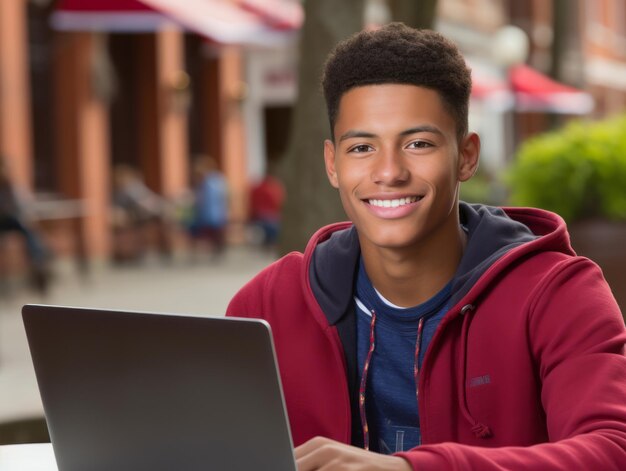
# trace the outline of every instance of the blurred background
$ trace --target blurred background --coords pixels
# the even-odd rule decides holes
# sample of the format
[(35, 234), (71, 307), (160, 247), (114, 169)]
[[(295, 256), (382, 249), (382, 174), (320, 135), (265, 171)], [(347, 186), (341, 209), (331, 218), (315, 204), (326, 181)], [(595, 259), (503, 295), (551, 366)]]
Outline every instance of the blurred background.
[(462, 188), (462, 199), (493, 204), (539, 206), (560, 213), (570, 225), (574, 249), (599, 263), (624, 311), (626, 298), (626, 124), (626, 0), (253, 0), (0, 0), (0, 443), (41, 439), (46, 433), (19, 312), (20, 306), (28, 301), (220, 315), (237, 289), (266, 264), (290, 250), (300, 250), (320, 225), (345, 218), (335, 191), (327, 183), (322, 162), (322, 140), (330, 136), (318, 79), (325, 56), (336, 42), (357, 31), (395, 21), (438, 30), (458, 44), (474, 74), (469, 126), (483, 137), (482, 162), (479, 174)]

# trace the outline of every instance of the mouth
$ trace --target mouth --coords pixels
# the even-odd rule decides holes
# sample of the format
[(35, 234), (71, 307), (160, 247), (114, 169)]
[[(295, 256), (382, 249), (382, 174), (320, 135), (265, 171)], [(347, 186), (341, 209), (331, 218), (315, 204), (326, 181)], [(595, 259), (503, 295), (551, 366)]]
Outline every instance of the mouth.
[(407, 197), (394, 199), (370, 199), (364, 200), (372, 206), (384, 208), (395, 208), (408, 205), (416, 202), (422, 199), (422, 196), (411, 196)]

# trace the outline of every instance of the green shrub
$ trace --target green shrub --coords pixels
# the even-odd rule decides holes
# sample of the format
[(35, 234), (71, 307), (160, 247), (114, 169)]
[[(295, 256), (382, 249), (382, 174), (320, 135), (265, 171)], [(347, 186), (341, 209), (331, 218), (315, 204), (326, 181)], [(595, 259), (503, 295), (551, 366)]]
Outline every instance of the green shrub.
[(468, 181), (462, 183), (460, 187), (460, 199), (468, 203), (480, 203), (492, 205), (502, 205), (502, 200), (498, 198), (498, 184), (497, 180), (483, 169), (479, 168), (478, 172)]
[(616, 220), (626, 220), (626, 116), (593, 123), (574, 122), (559, 130), (540, 135), (525, 142), (520, 149), (506, 179), (510, 190), (510, 201), (512, 205), (538, 207), (556, 212), (569, 222), (592, 218), (602, 218)]

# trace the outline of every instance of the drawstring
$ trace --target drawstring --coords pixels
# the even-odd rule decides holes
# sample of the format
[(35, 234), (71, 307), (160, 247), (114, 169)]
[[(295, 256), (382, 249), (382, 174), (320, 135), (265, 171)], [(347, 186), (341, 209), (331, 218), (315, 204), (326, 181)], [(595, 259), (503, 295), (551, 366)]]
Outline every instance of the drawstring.
[[(472, 416), (467, 404), (466, 387), (466, 372), (467, 343), (472, 313), (475, 309), (475, 305), (467, 304), (461, 310), (460, 314), (464, 317), (462, 326), (461, 339), (461, 351), (459, 357), (459, 362), (457, 373), (460, 377), (460, 381), (458, 381), (458, 395), (462, 414), (471, 426), (471, 429), (477, 438), (488, 438), (492, 436), (492, 431), (488, 426), (478, 421)], [(370, 325), (370, 344), (368, 352), (361, 377), (359, 392), (359, 408), (364, 440), (364, 449), (369, 451), (369, 431), (366, 414), (365, 403), (365, 395), (367, 383), (367, 379), (372, 357), (375, 349), (375, 335), (376, 313), (372, 310), (372, 319)], [(424, 322), (424, 318), (421, 318), (418, 325), (415, 355), (414, 372), (416, 388), (416, 398), (419, 404), (419, 356)]]
[(416, 404), (420, 405), (419, 404), (419, 358), (422, 336), (424, 321), (424, 317), (419, 319), (417, 333), (416, 346), (415, 350), (414, 369), (414, 376), (416, 392)]
[(461, 310), (460, 314), (464, 316), (461, 335), (461, 352), (459, 358), (458, 373), (461, 377), (458, 383), (458, 394), (461, 410), (465, 418), (471, 425), (471, 429), (477, 438), (489, 438), (492, 434), (490, 428), (486, 425), (477, 421), (471, 414), (467, 405), (466, 386), (467, 379), (466, 372), (467, 341), (469, 332), (470, 319), (472, 318), (471, 312), (475, 310), (475, 306), (467, 303)]
[(369, 432), (365, 408), (365, 396), (367, 377), (371, 360), (375, 347), (375, 336), (374, 331), (376, 319), (376, 315), (374, 310), (371, 310), (372, 318), (370, 326), (370, 345), (363, 369), (359, 391), (359, 406), (361, 422), (363, 430), (364, 446), (364, 450), (369, 450)]
[[(361, 377), (361, 381), (359, 391), (359, 408), (362, 427), (363, 431), (364, 449), (369, 451), (369, 431), (366, 414), (365, 403), (365, 395), (367, 383), (367, 378), (371, 361), (375, 348), (375, 331), (376, 315), (374, 310), (371, 310), (372, 318), (370, 326), (370, 344), (368, 352)], [(424, 323), (424, 317), (419, 319), (417, 333), (415, 354), (414, 373), (416, 392), (416, 400), (419, 405), (419, 358), (422, 335)]]

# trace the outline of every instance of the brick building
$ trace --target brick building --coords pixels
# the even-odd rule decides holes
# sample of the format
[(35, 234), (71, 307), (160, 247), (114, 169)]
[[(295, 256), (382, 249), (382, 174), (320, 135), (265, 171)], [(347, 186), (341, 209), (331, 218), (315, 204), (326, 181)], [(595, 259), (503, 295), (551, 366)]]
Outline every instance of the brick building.
[[(250, 167), (261, 174), (264, 162), (250, 162), (247, 141), (261, 142), (263, 129), (257, 125), (253, 136), (248, 121), (258, 119), (264, 98), (248, 92), (246, 64), (259, 55), (270, 55), (292, 46), (303, 17), (300, 5), (288, 0), (256, 1), (197, 0), (182, 2), (167, 0), (7, 0), (0, 1), (0, 152), (10, 160), (15, 182), (42, 197), (80, 202), (79, 238), (89, 257), (106, 259), (110, 251), (109, 208), (112, 166), (121, 162), (137, 167), (151, 190), (173, 199), (188, 189), (190, 160), (197, 153), (216, 157), (231, 189), (230, 212), (234, 221), (245, 220)], [(266, 157), (257, 153), (256, 161)], [(252, 94), (256, 101), (245, 99)]]
[[(290, 108), (296, 98), (296, 40), (303, 13), (301, 3), (291, 0), (1, 0), (0, 5), (0, 154), (8, 156), (16, 182), (40, 196), (82, 201), (79, 234), (88, 257), (106, 259), (110, 252), (109, 208), (111, 167), (118, 162), (137, 166), (150, 188), (167, 197), (175, 197), (188, 188), (190, 155), (209, 154), (216, 157), (228, 179), (232, 193), (230, 212), (235, 221), (245, 220), (248, 182), (262, 176), (266, 162), (283, 152)], [(530, 41), (525, 66), (593, 96), (594, 108), (581, 114), (592, 119), (623, 111), (626, 103), (626, 0), (533, 0), (519, 3), (511, 0), (439, 0), (436, 28), (456, 40), (477, 71), (486, 70), (497, 86), (510, 90), (509, 76), (491, 57), (495, 33), (509, 23), (524, 29)], [(490, 133), (484, 147), (484, 163), (500, 166), (518, 141), (571, 117), (563, 110), (548, 115), (545, 110), (520, 109), (519, 98), (495, 111), (477, 96), (472, 106), (472, 120)], [(491, 82), (475, 77), (476, 89)], [(507, 135), (507, 121), (512, 117), (513, 135)]]

